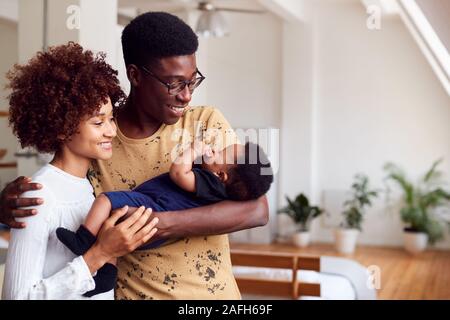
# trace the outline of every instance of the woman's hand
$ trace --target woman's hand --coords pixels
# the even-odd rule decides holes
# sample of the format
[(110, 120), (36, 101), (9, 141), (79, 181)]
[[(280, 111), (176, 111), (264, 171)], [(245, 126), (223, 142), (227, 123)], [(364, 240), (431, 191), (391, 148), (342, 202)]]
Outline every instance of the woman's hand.
[(141, 207), (136, 210), (131, 216), (121, 222), (116, 224), (120, 218), (126, 214), (128, 210), (128, 205), (123, 208), (113, 211), (113, 214), (103, 224), (98, 234), (96, 243), (86, 253), (83, 257), (92, 274), (112, 258), (117, 258), (135, 250), (135, 249), (144, 244), (155, 234), (157, 230), (155, 226), (158, 222), (158, 218), (154, 218), (146, 225), (147, 220), (151, 217), (152, 210)]

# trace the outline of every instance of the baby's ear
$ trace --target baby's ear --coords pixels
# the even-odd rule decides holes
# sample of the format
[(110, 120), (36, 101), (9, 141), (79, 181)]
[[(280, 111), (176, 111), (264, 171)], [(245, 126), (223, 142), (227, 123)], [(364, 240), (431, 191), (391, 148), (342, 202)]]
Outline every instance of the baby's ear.
[(226, 172), (222, 171), (218, 171), (217, 173), (214, 173), (218, 176), (222, 183), (224, 183), (228, 180), (228, 176)]

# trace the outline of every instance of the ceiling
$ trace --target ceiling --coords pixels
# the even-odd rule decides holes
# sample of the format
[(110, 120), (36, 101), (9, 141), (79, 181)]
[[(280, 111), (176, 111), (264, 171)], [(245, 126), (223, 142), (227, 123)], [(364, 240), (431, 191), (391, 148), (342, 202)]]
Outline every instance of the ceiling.
[(450, 52), (450, 30), (449, 26), (450, 8), (450, 1), (446, 0), (415, 0), (425, 15), (439, 37), (449, 52)]
[[(138, 8), (139, 12), (154, 11), (165, 11), (170, 12), (193, 9), (198, 5), (199, 0), (164, 0), (166, 1), (158, 0), (118, 0), (119, 8), (124, 8), (131, 7)], [(265, 9), (258, 1), (254, 0), (212, 0), (211, 3), (218, 7), (236, 8), (245, 9), (252, 9), (261, 10)]]

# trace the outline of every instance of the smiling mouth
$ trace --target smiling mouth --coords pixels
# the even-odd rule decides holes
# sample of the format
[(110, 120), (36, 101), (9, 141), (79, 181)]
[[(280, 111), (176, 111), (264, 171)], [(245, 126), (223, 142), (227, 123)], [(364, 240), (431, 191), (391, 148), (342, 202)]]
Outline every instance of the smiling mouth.
[(184, 106), (179, 107), (177, 106), (168, 105), (169, 108), (174, 111), (178, 113), (182, 113), (186, 107)]
[(104, 142), (97, 144), (99, 145), (104, 149), (111, 149), (112, 147), (112, 142)]

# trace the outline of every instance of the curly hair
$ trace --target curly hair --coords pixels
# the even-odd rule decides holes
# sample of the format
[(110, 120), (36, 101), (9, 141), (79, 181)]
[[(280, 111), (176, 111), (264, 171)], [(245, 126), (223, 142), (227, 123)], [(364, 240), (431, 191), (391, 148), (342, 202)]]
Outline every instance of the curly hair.
[(124, 60), (126, 65), (134, 64), (140, 66), (153, 62), (157, 59), (175, 56), (190, 55), (196, 52), (198, 48), (198, 38), (192, 28), (179, 18), (174, 15), (164, 12), (148, 12), (135, 17), (124, 29), (122, 35), (122, 43)]
[(230, 178), (225, 187), (229, 199), (237, 201), (244, 201), (256, 199), (268, 192), (273, 181), (273, 171), (269, 160), (263, 149), (258, 145), (253, 143), (247, 142), (245, 146), (245, 153), (241, 155), (237, 162), (238, 164), (231, 169), (229, 173)]
[(92, 51), (85, 50), (78, 44), (70, 42), (68, 44), (50, 48), (47, 52), (39, 52), (25, 65), (16, 65), (6, 74), (9, 82), (6, 87), (13, 90), (8, 97), (10, 106), (9, 111), (9, 122), (22, 147), (34, 147), (40, 152), (49, 153), (58, 151), (61, 143), (57, 136), (62, 135), (69, 138), (75, 134), (81, 121), (87, 116), (92, 115), (97, 111), (100, 104), (107, 103), (109, 97), (114, 108), (124, 101), (125, 96), (120, 87), (116, 72), (110, 65), (105, 62), (105, 53), (94, 55)]

